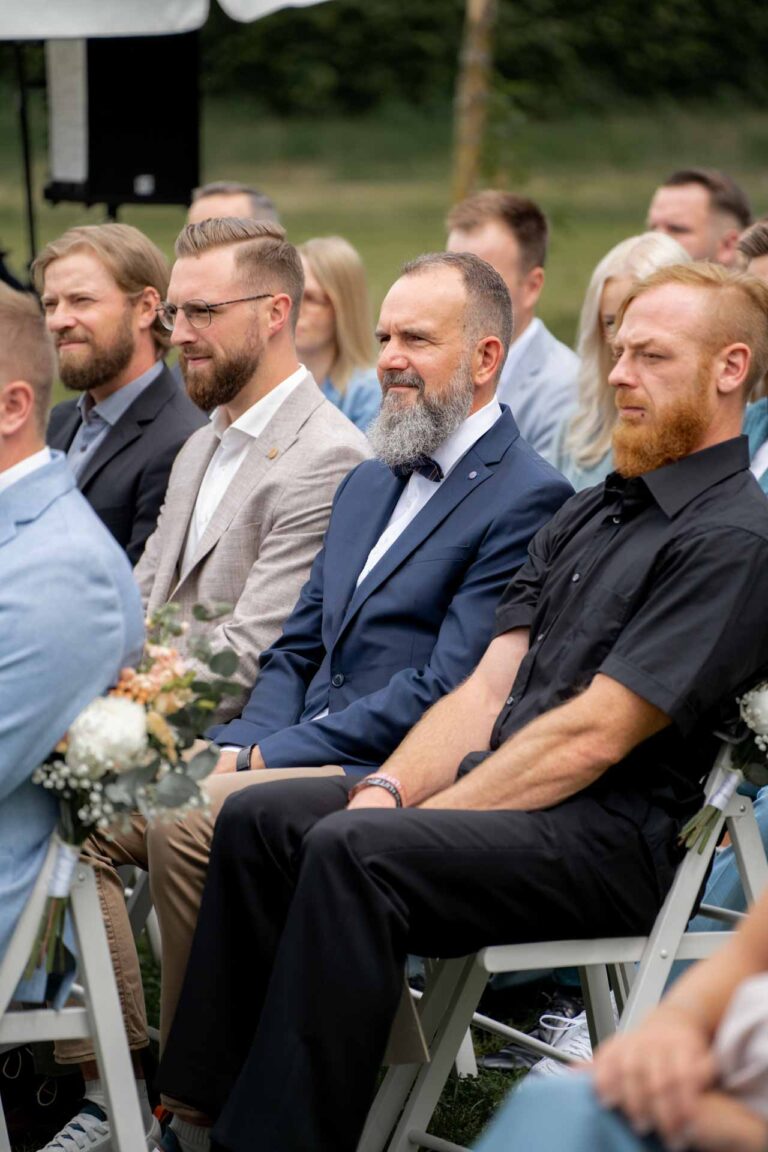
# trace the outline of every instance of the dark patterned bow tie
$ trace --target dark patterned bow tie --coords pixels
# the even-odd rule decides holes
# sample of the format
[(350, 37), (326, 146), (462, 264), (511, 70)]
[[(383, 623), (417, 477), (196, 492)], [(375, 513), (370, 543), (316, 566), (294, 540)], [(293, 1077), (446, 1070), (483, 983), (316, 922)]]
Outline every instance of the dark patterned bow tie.
[(427, 456), (419, 456), (407, 464), (393, 466), (391, 470), (397, 479), (409, 479), (413, 473), (418, 473), (428, 480), (436, 483), (443, 480), (444, 474), (440, 464), (432, 458)]

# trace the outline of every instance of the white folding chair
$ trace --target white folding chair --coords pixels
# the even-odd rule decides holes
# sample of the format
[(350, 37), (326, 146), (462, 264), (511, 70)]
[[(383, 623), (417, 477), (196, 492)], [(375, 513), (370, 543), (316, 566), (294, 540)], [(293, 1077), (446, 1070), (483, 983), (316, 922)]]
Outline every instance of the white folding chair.
[[(76, 867), (71, 892), (71, 913), (78, 955), (78, 974), (83, 991), (83, 1006), (68, 1006), (57, 1011), (48, 1007), (16, 1011), (12, 1006), (14, 993), (33, 949), (48, 894), (49, 881), (55, 864), (59, 841), (53, 837), (43, 868), (15, 930), (0, 967), (0, 1049), (33, 1042), (92, 1037), (105, 1091), (114, 1148), (119, 1152), (140, 1152), (147, 1146), (135, 1081), (94, 875), (91, 868), (81, 862)], [(0, 1152), (12, 1152), (3, 1114), (0, 1108)]]
[[(687, 851), (649, 936), (530, 943), (486, 948), (474, 956), (437, 963), (419, 1005), (420, 1023), (429, 1047), (430, 1061), (423, 1065), (402, 1065), (389, 1068), (372, 1107), (356, 1152), (414, 1152), (419, 1147), (440, 1152), (467, 1152), (458, 1145), (429, 1135), (426, 1130), (451, 1069), (472, 1022), (509, 1040), (525, 1043), (537, 1053), (565, 1060), (560, 1051), (474, 1012), (491, 973), (569, 967), (579, 968), (593, 1043), (598, 1043), (616, 1030), (609, 978), (610, 971), (620, 1015), (619, 1030), (632, 1028), (659, 1002), (674, 961), (705, 958), (721, 946), (726, 936), (723, 932), (685, 933), (725, 821), (730, 834), (747, 901), (751, 903), (768, 883), (768, 864), (750, 799), (736, 794), (721, 817), (703, 852)], [(709, 778), (712, 782), (728, 750), (724, 747)]]

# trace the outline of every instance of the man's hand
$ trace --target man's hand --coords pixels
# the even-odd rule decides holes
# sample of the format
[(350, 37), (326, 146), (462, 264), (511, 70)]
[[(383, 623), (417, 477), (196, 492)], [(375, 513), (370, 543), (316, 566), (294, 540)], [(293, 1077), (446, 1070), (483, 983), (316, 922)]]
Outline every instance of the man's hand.
[[(222, 752), (218, 761), (211, 775), (225, 774), (236, 771), (237, 750), (228, 750)], [(265, 766), (263, 759), (257, 747), (253, 747), (251, 752), (250, 765), (250, 770), (263, 770)]]
[(687, 1141), (696, 1152), (763, 1152), (768, 1145), (768, 1123), (759, 1115), (737, 1100), (720, 1091), (709, 1091), (699, 1097), (694, 1118), (687, 1135)]
[(378, 808), (397, 808), (395, 797), (386, 789), (376, 786), (370, 786), (363, 789), (350, 800), (346, 810)]
[(601, 1046), (595, 1057), (594, 1076), (596, 1092), (604, 1105), (621, 1109), (639, 1135), (655, 1130), (670, 1149), (688, 1147), (688, 1134), (697, 1123), (698, 1112), (704, 1094), (715, 1082), (716, 1066), (711, 1050), (711, 1038), (706, 1028), (692, 1013), (671, 1005), (661, 1005), (638, 1029), (626, 1035), (615, 1036)]
[(237, 752), (233, 750), (221, 752), (219, 759), (212, 772), (211, 775), (216, 775), (236, 772), (236, 764)]

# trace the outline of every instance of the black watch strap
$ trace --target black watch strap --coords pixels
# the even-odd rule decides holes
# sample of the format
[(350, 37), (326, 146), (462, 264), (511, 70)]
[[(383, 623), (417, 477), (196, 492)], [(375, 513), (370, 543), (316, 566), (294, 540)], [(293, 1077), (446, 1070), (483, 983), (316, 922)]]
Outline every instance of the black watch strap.
[(239, 748), (236, 759), (236, 771), (243, 771), (250, 770), (250, 763), (253, 746), (251, 745)]

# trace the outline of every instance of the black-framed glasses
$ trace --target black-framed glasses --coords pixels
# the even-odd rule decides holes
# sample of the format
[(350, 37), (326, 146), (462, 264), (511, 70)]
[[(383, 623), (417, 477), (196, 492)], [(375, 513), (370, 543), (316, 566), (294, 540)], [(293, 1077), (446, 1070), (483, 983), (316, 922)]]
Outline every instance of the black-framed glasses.
[(174, 328), (178, 312), (182, 311), (188, 323), (195, 329), (204, 329), (211, 325), (213, 316), (216, 309), (227, 305), (273, 297), (274, 293), (262, 293), (260, 294), (214, 303), (208, 303), (202, 300), (191, 300), (179, 306), (164, 301), (156, 309), (156, 313), (165, 329), (172, 332)]

